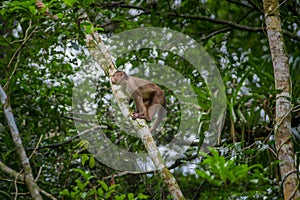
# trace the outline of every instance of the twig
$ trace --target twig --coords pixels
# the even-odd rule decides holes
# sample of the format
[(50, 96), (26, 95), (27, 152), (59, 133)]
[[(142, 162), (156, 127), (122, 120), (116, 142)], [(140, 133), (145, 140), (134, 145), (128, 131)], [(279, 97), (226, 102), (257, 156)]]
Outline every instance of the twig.
[[(24, 169), (22, 169), (15, 178), (14, 184), (15, 190), (15, 198), (13, 199), (17, 200), (18, 194), (18, 188), (17, 183), (18, 177), (22, 174), (23, 170)], [(25, 179), (24, 180), (25, 182)]]
[(35, 179), (36, 182), (39, 178), (41, 174), (43, 167), (40, 167), (37, 175)]
[[(67, 140), (63, 142), (52, 144), (47, 145), (38, 147), (37, 150), (39, 149), (52, 148), (56, 148), (72, 142), (74, 140), (80, 136), (81, 136), (90, 132), (101, 129), (106, 128), (108, 127), (104, 126), (95, 125), (95, 126), (91, 128), (81, 132), (82, 133), (78, 133), (78, 135), (76, 135)], [(32, 148), (28, 148), (28, 150), (32, 150)]]
[(12, 63), (16, 56), (18, 56), (17, 61), (13, 70), (11, 73), (10, 77), (9, 78), (4, 86), (4, 88), (7, 88), (9, 83), (15, 72), (17, 68), (19, 61), (20, 54), (21, 50), (26, 43), (32, 35), (35, 32), (36, 28), (29, 34), (29, 30), (30, 30), (32, 26), (32, 22), (30, 19), (29, 24), (29, 25), (25, 32), (25, 35), (23, 40), (20, 41), (23, 41), (19, 47), (17, 49), (11, 58), (7, 66), (7, 69), (9, 69), (12, 64)]
[(49, 198), (53, 200), (57, 200), (57, 198), (52, 195), (44, 190), (40, 188), (39, 187), (39, 191), (43, 194)]
[(297, 181), (297, 185), (294, 190), (291, 194), (289, 198), (287, 199), (289, 200), (293, 199), (293, 198), (297, 192), (299, 187), (299, 181)]
[(31, 158), (38, 148), (38, 147), (42, 140), (43, 136), (44, 135), (41, 135), (37, 144), (36, 145), (36, 146), (30, 156), (29, 157), (29, 161)]
[(201, 37), (200, 42), (202, 40), (206, 40), (220, 33), (224, 33), (225, 32), (230, 31), (230, 28), (226, 28), (228, 27), (224, 28), (223, 28), (216, 30), (213, 32), (205, 36)]
[(237, 29), (249, 31), (254, 32), (258, 32), (262, 31), (262, 28), (260, 27), (253, 27), (239, 24), (235, 22), (226, 20), (218, 19), (214, 19), (210, 17), (204, 16), (193, 15), (183, 14), (179, 14), (169, 13), (168, 16), (178, 17), (183, 18), (199, 20), (203, 20), (215, 23), (216, 24), (221, 24), (229, 26)]
[(272, 10), (273, 11), (268, 14), (271, 15), (275, 12), (275, 11), (279, 9), (279, 7), (287, 1), (288, 0), (285, 0), (279, 4), (278, 5), (277, 7)]
[(249, 5), (241, 2), (239, 1), (229, 0), (225, 0), (228, 2), (241, 6), (252, 9), (254, 9), (253, 5)]

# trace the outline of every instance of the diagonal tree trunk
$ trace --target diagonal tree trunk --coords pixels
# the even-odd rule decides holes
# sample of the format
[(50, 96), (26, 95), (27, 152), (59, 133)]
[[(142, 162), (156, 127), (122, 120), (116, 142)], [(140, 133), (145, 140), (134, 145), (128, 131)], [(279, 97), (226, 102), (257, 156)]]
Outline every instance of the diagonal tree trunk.
[(275, 140), (278, 159), (281, 161), (279, 165), (283, 184), (284, 199), (298, 199), (299, 197), (297, 171), (294, 165), (295, 162), (294, 157), (294, 152), (291, 134), (291, 104), (290, 100), (291, 96), (291, 85), (290, 76), (287, 53), (284, 48), (284, 44), (279, 13), (279, 0), (263, 0), (266, 27), (272, 59), (275, 79), (275, 87), (279, 92), (276, 97), (276, 115), (275, 136)]
[[(179, 186), (176, 180), (169, 170), (165, 164), (163, 159), (158, 149), (149, 129), (144, 120), (136, 119), (138, 120), (131, 120), (131, 122), (134, 126), (140, 136), (149, 156), (152, 160), (160, 176), (167, 187), (171, 195), (174, 200), (183, 200), (185, 199)], [(90, 53), (94, 59), (105, 72), (107, 76), (111, 76), (113, 72), (117, 70), (112, 60), (110, 55), (98, 34), (95, 32), (93, 33), (86, 33), (86, 43)], [(113, 93), (118, 102), (123, 114), (129, 118), (129, 112), (128, 108), (121, 99), (122, 97), (118, 96), (119, 92), (113, 88)], [(81, 15), (82, 21), (88, 21), (88, 17), (84, 11), (80, 11), (84, 14)]]

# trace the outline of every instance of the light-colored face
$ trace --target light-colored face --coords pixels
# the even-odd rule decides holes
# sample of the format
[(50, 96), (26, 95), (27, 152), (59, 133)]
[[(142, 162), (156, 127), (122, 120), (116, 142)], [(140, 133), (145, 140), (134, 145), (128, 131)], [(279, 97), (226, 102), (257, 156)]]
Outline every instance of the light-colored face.
[(124, 75), (124, 72), (118, 72), (120, 71), (116, 72), (115, 72), (112, 77), (111, 80), (112, 84), (116, 85), (120, 84), (120, 82), (122, 79)]

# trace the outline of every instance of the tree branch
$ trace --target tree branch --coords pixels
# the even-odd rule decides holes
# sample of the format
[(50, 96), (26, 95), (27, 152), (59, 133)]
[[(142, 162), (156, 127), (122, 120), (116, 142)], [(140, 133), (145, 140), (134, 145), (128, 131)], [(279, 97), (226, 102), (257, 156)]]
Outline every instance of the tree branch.
[(6, 165), (0, 160), (0, 168), (4, 173), (8, 174), (13, 177), (16, 178), (17, 178), (22, 181), (24, 181), (24, 174), (21, 174), (12, 169)]
[[(238, 23), (231, 21), (219, 19), (215, 19), (205, 16), (188, 15), (184, 14), (180, 14), (170, 13), (169, 16), (184, 18), (199, 20), (203, 20), (208, 21), (217, 24), (227, 25), (226, 26), (241, 30), (253, 32), (261, 32), (267, 30), (263, 27), (253, 27), (245, 25), (242, 25)], [(296, 35), (298, 34), (293, 34), (293, 33), (287, 30), (283, 29), (282, 32), (286, 35), (296, 40), (300, 40), (300, 36)]]
[(32, 171), (28, 157), (27, 157), (25, 149), (24, 149), (17, 125), (16, 125), (14, 116), (12, 112), (12, 110), (8, 102), (7, 97), (4, 90), (3, 89), (0, 84), (0, 99), (3, 106), (4, 113), (8, 123), (10, 130), (16, 149), (18, 155), (24, 171), (24, 178), (26, 185), (30, 192), (32, 198), (36, 200), (41, 200), (43, 199), (39, 192), (38, 187), (33, 177)]
[[(244, 25), (242, 25), (236, 22), (225, 20), (219, 19), (215, 19), (205, 16), (200, 16), (183, 14), (179, 14), (173, 11), (172, 13), (167, 14), (167, 16), (183, 18), (198, 20), (202, 20), (214, 23), (215, 24), (220, 24), (240, 30), (248, 31), (253, 32), (260, 32), (265, 31), (265, 27), (255, 27)], [(130, 4), (126, 4), (121, 1), (120, 2), (108, 5), (105, 5), (105, 7), (117, 7), (135, 9), (143, 11), (140, 15), (136, 15), (138, 16), (147, 14), (151, 14), (151, 10), (148, 9), (140, 6), (135, 6)], [(248, 1), (250, 5), (236, 1), (232, 0), (226, 0), (229, 2), (237, 4), (248, 8), (257, 10), (261, 13), (263, 13), (263, 9), (259, 8), (257, 5), (256, 6), (252, 0), (248, 0)], [(300, 40), (300, 36), (291, 32), (287, 30), (283, 29), (283, 33), (289, 37), (296, 40)], [(101, 25), (101, 27), (103, 27), (112, 24), (110, 21), (109, 23)], [(206, 37), (209, 38), (213, 36), (213, 35), (209, 36)], [(219, 33), (215, 33), (214, 36), (215, 35)], [(156, 14), (160, 14), (159, 12)], [(132, 17), (133, 18), (137, 16)], [(220, 33), (223, 31), (219, 32)]]
[(201, 37), (200, 40), (200, 41), (209, 39), (210, 38), (220, 33), (222, 33), (230, 31), (230, 28), (222, 28), (215, 30), (207, 35)]
[(252, 9), (254, 9), (254, 7), (250, 5), (243, 3), (239, 1), (229, 0), (225, 0), (228, 2), (241, 6)]
[(10, 82), (10, 81), (15, 73), (16, 70), (18, 65), (19, 59), (20, 54), (22, 49), (26, 43), (31, 37), (34, 32), (35, 32), (36, 28), (31, 31), (31, 33), (29, 33), (29, 31), (32, 27), (31, 21), (30, 19), (28, 28), (26, 29), (24, 39), (23, 39), (18, 42), (22, 42), (21, 44), (14, 53), (9, 62), (7, 66), (7, 68), (8, 70), (11, 66), (16, 57), (17, 57), (17, 61), (14, 68), (11, 73), (10, 76), (7, 81), (3, 88), (6, 89), (8, 86)]
[[(24, 175), (23, 173), (19, 173), (12, 169), (6, 165), (0, 160), (0, 169), (5, 173), (12, 177), (21, 181), (24, 182)], [(57, 200), (58, 199), (49, 193), (40, 188), (37, 189), (46, 196), (53, 200)], [(15, 180), (14, 182), (16, 182)]]
[(199, 20), (203, 20), (215, 23), (216, 24), (221, 24), (232, 27), (237, 29), (249, 31), (254, 32), (259, 32), (263, 30), (263, 28), (261, 27), (253, 27), (239, 24), (235, 22), (226, 20), (218, 19), (214, 19), (210, 17), (204, 16), (193, 15), (181, 14), (169, 13), (168, 16), (183, 18)]
[[(90, 129), (88, 129), (79, 133), (76, 135), (65, 141), (53, 144), (46, 145), (34, 148), (28, 148), (28, 150), (36, 150), (48, 148), (58, 148), (62, 146), (72, 142), (76, 139), (85, 134), (87, 134), (96, 130), (102, 129), (104, 128), (108, 128), (105, 126), (100, 126), (96, 125)], [(77, 119), (73, 119), (76, 120), (81, 121), (76, 118)]]

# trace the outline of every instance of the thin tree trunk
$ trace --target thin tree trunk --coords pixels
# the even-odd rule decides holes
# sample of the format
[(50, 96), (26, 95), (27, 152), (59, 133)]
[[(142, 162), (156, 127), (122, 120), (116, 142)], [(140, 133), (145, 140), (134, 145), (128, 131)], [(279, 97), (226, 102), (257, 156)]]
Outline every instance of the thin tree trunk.
[(284, 48), (284, 42), (281, 28), (281, 24), (279, 12), (280, 5), (278, 0), (263, 0), (266, 27), (272, 59), (275, 79), (275, 87), (279, 92), (276, 97), (276, 115), (275, 136), (275, 140), (278, 159), (281, 161), (279, 165), (280, 167), (280, 172), (283, 184), (284, 200), (293, 199), (298, 199), (299, 195), (297, 173), (295, 166), (294, 153), (291, 131), (291, 104), (290, 100), (291, 96), (291, 87), (290, 76), (287, 53)]
[[(140, 136), (149, 156), (152, 160), (161, 177), (168, 189), (170, 193), (174, 200), (183, 200), (185, 199), (182, 193), (176, 180), (169, 170), (165, 164), (161, 155), (152, 136), (150, 131), (144, 120), (137, 119), (137, 121), (131, 120), (132, 123)], [(86, 43), (90, 53), (94, 58), (94, 59), (105, 72), (109, 77), (116, 69), (116, 68), (111, 58), (111, 56), (97, 33), (96, 32), (92, 34), (86, 34)], [(121, 99), (119, 91), (113, 89), (113, 93), (118, 102), (119, 105), (124, 115), (128, 117), (128, 121), (130, 119), (129, 112), (128, 108)], [(88, 19), (87, 15), (83, 11), (82, 19), (86, 20)]]
[(41, 200), (43, 199), (40, 193), (39, 192), (39, 188), (34, 179), (32, 172), (32, 168), (31, 168), (29, 160), (26, 154), (26, 152), (23, 146), (20, 134), (17, 126), (15, 122), (15, 119), (10, 106), (5, 92), (1, 86), (0, 84), (0, 99), (3, 106), (4, 113), (8, 123), (12, 137), (13, 140), (16, 148), (17, 153), (21, 162), (24, 172), (24, 180), (27, 187), (28, 188), (31, 195), (32, 199), (37, 200)]

